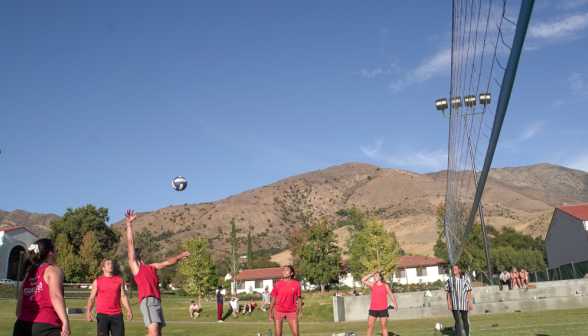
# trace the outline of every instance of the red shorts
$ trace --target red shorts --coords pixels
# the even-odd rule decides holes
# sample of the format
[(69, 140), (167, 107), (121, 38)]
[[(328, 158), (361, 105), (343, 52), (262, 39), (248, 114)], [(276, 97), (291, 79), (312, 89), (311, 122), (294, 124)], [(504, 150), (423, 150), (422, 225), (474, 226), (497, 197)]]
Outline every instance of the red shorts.
[(282, 321), (285, 320), (289, 321), (292, 320), (297, 320), (298, 318), (297, 313), (295, 312), (282, 312), (274, 311), (274, 319), (278, 321)]

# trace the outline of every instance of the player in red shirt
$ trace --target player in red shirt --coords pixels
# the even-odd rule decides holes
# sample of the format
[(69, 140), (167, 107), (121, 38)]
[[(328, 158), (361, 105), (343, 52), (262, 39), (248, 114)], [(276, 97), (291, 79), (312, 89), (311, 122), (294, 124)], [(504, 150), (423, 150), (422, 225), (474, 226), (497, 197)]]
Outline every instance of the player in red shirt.
[(145, 325), (148, 330), (148, 336), (161, 336), (161, 329), (166, 325), (163, 315), (161, 304), (157, 271), (161, 270), (178, 262), (179, 260), (188, 258), (191, 254), (187, 251), (162, 263), (154, 263), (146, 266), (143, 261), (143, 255), (140, 248), (134, 248), (134, 237), (132, 229), (132, 221), (138, 216), (130, 209), (126, 212), (127, 226), (128, 260), (130, 268), (138, 287), (138, 293), (140, 304), (140, 308), (144, 318)]
[[(360, 280), (372, 289), (370, 306), (368, 320), (367, 336), (371, 336), (376, 319), (379, 317), (383, 335), (388, 335), (387, 326), (387, 319), (389, 316), (388, 311), (389, 307), (387, 299), (389, 295), (394, 304), (394, 308), (397, 312), (398, 307), (396, 300), (390, 288), (383, 280), (382, 274), (379, 272), (374, 272), (367, 275)], [(374, 282), (367, 281), (371, 277), (373, 277)]]
[(128, 298), (125, 293), (122, 278), (113, 275), (114, 266), (111, 258), (105, 258), (101, 263), (101, 268), (103, 272), (103, 276), (93, 281), (90, 297), (87, 304), (87, 316), (86, 318), (88, 322), (93, 322), (91, 311), (96, 300), (97, 309), (96, 310), (97, 330), (99, 336), (124, 336), (125, 332), (123, 316), (120, 303), (122, 301), (127, 311), (127, 321), (131, 321), (133, 317)]
[[(268, 318), (271, 323), (272, 319), (272, 312), (275, 306), (275, 312), (273, 316), (275, 326), (276, 336), (282, 336), (282, 325), (284, 320), (286, 319), (290, 327), (293, 336), (299, 336), (299, 331), (298, 318), (303, 318), (302, 309), (301, 288), (300, 283), (294, 280), (295, 272), (294, 268), (291, 266), (285, 266), (283, 269), (283, 279), (277, 282), (274, 286), (271, 293), (271, 301)], [(298, 314), (295, 313), (298, 308)]]
[(61, 269), (53, 265), (58, 260), (58, 254), (55, 245), (51, 239), (43, 238), (38, 240), (28, 248), (27, 258), (25, 262), (26, 276), (19, 291), (16, 309), (17, 320), (14, 326), (13, 336), (67, 336), (71, 335), (63, 291), (63, 283), (64, 275)]

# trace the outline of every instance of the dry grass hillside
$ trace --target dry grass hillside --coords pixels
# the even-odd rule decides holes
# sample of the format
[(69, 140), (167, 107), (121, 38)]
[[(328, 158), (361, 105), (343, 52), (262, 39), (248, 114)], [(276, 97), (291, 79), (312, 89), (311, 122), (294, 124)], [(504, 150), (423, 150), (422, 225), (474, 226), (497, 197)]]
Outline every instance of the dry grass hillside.
[[(446, 172), (421, 174), (395, 169), (389, 169), (361, 163), (349, 163), (321, 170), (294, 176), (214, 202), (173, 206), (139, 214), (134, 226), (137, 231), (146, 226), (160, 239), (165, 250), (176, 240), (184, 240), (194, 235), (211, 238), (213, 254), (217, 255), (226, 250), (230, 235), (231, 221), (234, 217), (243, 253), (246, 248), (246, 238), (248, 230), (252, 232), (254, 249), (265, 249), (271, 247), (285, 247), (292, 229), (301, 229), (310, 218), (326, 216), (334, 223), (341, 218), (335, 213), (339, 210), (357, 207), (367, 215), (373, 212), (384, 222), (387, 229), (395, 232), (403, 248), (410, 253), (426, 254), (431, 251), (437, 236), (435, 224), (435, 209), (445, 196)], [(588, 173), (548, 164), (540, 164), (526, 167), (492, 169), (482, 201), (487, 222), (497, 227), (508, 226), (535, 236), (545, 235), (554, 206), (564, 203), (575, 204), (588, 201)], [(340, 240), (344, 240), (346, 235), (345, 227), (336, 230)], [(124, 232), (126, 228), (122, 220), (113, 224)]]

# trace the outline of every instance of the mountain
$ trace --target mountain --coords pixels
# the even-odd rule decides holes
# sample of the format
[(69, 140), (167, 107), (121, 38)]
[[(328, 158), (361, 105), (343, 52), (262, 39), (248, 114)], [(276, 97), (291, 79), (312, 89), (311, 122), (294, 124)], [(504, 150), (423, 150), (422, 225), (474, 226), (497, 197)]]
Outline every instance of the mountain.
[[(409, 253), (427, 254), (431, 251), (437, 237), (435, 209), (445, 198), (446, 171), (423, 174), (360, 163), (347, 163), (338, 166), (294, 176), (214, 202), (172, 206), (149, 212), (140, 213), (134, 223), (134, 230), (149, 228), (160, 241), (164, 250), (170, 247), (175, 240), (185, 240), (195, 235), (210, 238), (213, 255), (218, 255), (226, 251), (230, 240), (231, 220), (234, 218), (242, 253), (246, 251), (246, 237), (249, 229), (252, 234), (254, 250), (285, 246), (292, 230), (302, 228), (309, 218), (327, 216), (334, 223), (343, 218), (335, 213), (339, 210), (357, 207), (367, 214), (373, 212), (384, 222), (386, 229), (394, 231), (402, 247)], [(482, 200), (487, 223), (497, 227), (508, 226), (535, 236), (545, 235), (555, 206), (565, 203), (576, 204), (588, 201), (588, 173), (550, 164), (538, 164), (533, 166), (495, 169), (491, 170)], [(338, 228), (336, 232), (343, 241), (347, 233), (345, 228)], [(125, 233), (125, 220), (112, 224)]]
[(18, 226), (22, 226), (35, 234), (40, 238), (46, 237), (51, 230), (50, 227), (50, 222), (54, 219), (60, 218), (61, 217), (54, 214), (43, 214), (31, 213), (21, 210), (15, 210), (11, 212), (0, 210), (0, 228), (5, 228)]

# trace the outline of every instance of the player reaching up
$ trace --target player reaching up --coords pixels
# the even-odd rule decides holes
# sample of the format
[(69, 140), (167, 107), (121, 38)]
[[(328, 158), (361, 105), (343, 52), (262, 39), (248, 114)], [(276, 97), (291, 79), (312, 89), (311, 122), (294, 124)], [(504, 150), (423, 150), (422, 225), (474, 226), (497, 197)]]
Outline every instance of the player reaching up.
[(91, 292), (87, 305), (87, 316), (86, 318), (88, 322), (93, 322), (91, 311), (95, 302), (97, 306), (96, 311), (97, 329), (98, 335), (125, 336), (124, 320), (120, 303), (122, 302), (127, 311), (127, 321), (131, 321), (133, 317), (128, 298), (125, 293), (122, 278), (113, 275), (114, 265), (111, 258), (105, 258), (101, 263), (101, 268), (104, 275), (93, 281)]
[(144, 257), (140, 248), (135, 248), (132, 227), (132, 222), (137, 216), (133, 210), (127, 210), (125, 216), (127, 220), (127, 236), (129, 263), (130, 268), (138, 287), (138, 292), (140, 304), (140, 308), (144, 318), (145, 325), (148, 330), (148, 336), (161, 336), (161, 330), (166, 324), (164, 318), (160, 300), (159, 283), (157, 275), (157, 271), (159, 271), (178, 262), (179, 260), (188, 258), (191, 254), (186, 251), (179, 255), (161, 263), (154, 263), (146, 266), (143, 261)]

